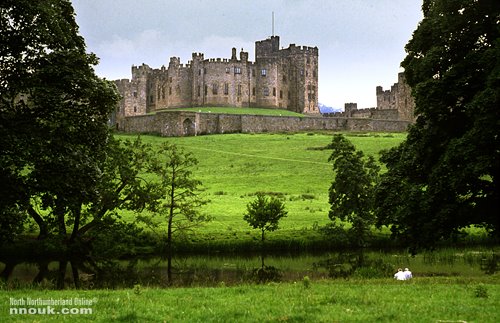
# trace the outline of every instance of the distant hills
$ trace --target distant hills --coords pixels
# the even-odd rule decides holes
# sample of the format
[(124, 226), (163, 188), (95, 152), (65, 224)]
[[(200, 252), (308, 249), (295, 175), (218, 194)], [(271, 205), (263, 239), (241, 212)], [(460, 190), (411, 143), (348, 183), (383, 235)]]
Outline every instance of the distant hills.
[(342, 108), (337, 108), (326, 106), (325, 104), (319, 103), (318, 102), (318, 107), (320, 111), (320, 113), (329, 113), (342, 112), (345, 110)]

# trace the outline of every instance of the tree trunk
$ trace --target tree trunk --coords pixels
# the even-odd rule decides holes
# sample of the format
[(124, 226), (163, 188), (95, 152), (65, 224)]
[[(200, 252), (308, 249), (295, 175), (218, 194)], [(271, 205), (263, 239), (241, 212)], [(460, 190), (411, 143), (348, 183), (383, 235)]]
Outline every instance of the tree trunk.
[(59, 231), (59, 236), (63, 239), (65, 240), (67, 236), (67, 234), (65, 222), (65, 216), (64, 211), (61, 212), (56, 214), (58, 227)]
[(39, 234), (37, 238), (38, 240), (42, 240), (46, 238), (48, 235), (48, 231), (47, 224), (39, 214), (34, 210), (32, 206), (28, 206), (30, 207), (27, 210), (29, 215), (33, 218), (39, 227)]
[(172, 232), (171, 227), (172, 223), (171, 216), (169, 216), (168, 224), (167, 241), (167, 257), (168, 261), (167, 268), (167, 283), (170, 285), (172, 281), (172, 268), (171, 264), (172, 254)]
[(47, 261), (42, 261), (38, 263), (39, 272), (38, 272), (33, 281), (33, 283), (41, 283), (44, 278), (46, 277), (49, 272), (49, 270), (48, 266), (49, 262)]
[(57, 276), (57, 289), (64, 289), (64, 282), (66, 271), (67, 261), (64, 260), (59, 262), (59, 268)]
[(74, 282), (75, 288), (79, 289), (81, 285), (80, 282), (79, 274), (78, 272), (78, 268), (75, 261), (70, 261), (72, 272), (73, 280)]
[(15, 262), (6, 262), (5, 266), (3, 270), (0, 274), (0, 279), (4, 280), (2, 281), (7, 281), (12, 273), (14, 269), (17, 265), (19, 263)]
[(81, 214), (81, 208), (80, 205), (77, 209), (76, 207), (74, 213), (75, 219), (73, 228), (72, 233), (69, 240), (70, 242), (74, 242), (78, 234), (80, 222)]
[(175, 169), (173, 169), (172, 174), (170, 192), (170, 202), (168, 219), (167, 238), (167, 251), (168, 255), (167, 272), (167, 281), (170, 286), (172, 283), (172, 250), (172, 226), (174, 214), (175, 204), (175, 178), (176, 176)]

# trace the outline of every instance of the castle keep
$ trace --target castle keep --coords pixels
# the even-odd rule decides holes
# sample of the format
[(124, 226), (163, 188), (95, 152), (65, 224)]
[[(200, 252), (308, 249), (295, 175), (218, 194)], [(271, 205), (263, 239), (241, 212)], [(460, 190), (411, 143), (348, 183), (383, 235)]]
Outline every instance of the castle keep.
[(163, 66), (159, 69), (154, 69), (145, 64), (138, 66), (132, 66), (132, 78), (115, 81), (122, 98), (116, 116), (118, 125), (122, 119), (129, 116), (138, 116), (170, 108), (206, 106), (258, 107), (285, 109), (301, 113), (318, 114), (318, 47), (297, 46), (292, 43), (287, 49), (280, 49), (280, 36), (273, 36), (267, 39), (255, 42), (255, 62), (249, 61), (248, 52), (241, 50), (238, 55), (236, 48), (232, 48), (231, 59), (205, 59), (203, 53), (193, 53), (190, 61), (184, 66), (178, 57), (171, 57), (168, 67)]

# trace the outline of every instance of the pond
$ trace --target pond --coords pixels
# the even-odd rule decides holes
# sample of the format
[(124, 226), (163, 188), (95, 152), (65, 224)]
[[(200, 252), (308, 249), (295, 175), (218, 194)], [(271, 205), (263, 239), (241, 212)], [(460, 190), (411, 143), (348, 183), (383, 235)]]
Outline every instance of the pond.
[(222, 255), (199, 255), (179, 256), (171, 258), (171, 272), (168, 276), (168, 259), (160, 257), (119, 260), (71, 259), (26, 261), (0, 259), (0, 278), (12, 287), (21, 287), (31, 284), (37, 284), (47, 288), (131, 288), (137, 285), (154, 287), (181, 286), (207, 286), (230, 285), (276, 281), (301, 281), (306, 275), (310, 280), (344, 278), (377, 278), (392, 277), (397, 269), (407, 267), (413, 272), (414, 278), (433, 276), (449, 276), (476, 277), (495, 274), (499, 270), (500, 248), (475, 249), (443, 249), (438, 251), (421, 253), (413, 257), (402, 251), (335, 252), (316, 254)]

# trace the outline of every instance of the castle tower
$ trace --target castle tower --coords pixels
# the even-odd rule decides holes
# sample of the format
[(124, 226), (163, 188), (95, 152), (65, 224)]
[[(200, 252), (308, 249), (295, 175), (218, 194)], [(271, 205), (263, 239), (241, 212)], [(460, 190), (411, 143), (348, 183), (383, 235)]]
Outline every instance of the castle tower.
[(319, 113), (318, 104), (318, 51), (317, 47), (302, 47), (292, 44), (286, 49), (279, 49), (280, 44), (280, 40), (279, 36), (273, 36), (265, 40), (256, 42), (255, 50), (256, 54), (256, 87), (259, 94), (256, 101), (258, 106), (265, 106), (283, 108), (300, 113)]
[(414, 113), (415, 105), (413, 97), (411, 95), (411, 89), (406, 82), (405, 76), (403, 72), (398, 73), (398, 82), (392, 85), (390, 90), (385, 90), (380, 86), (376, 86), (377, 108), (379, 110), (397, 110), (398, 120), (414, 121)]

